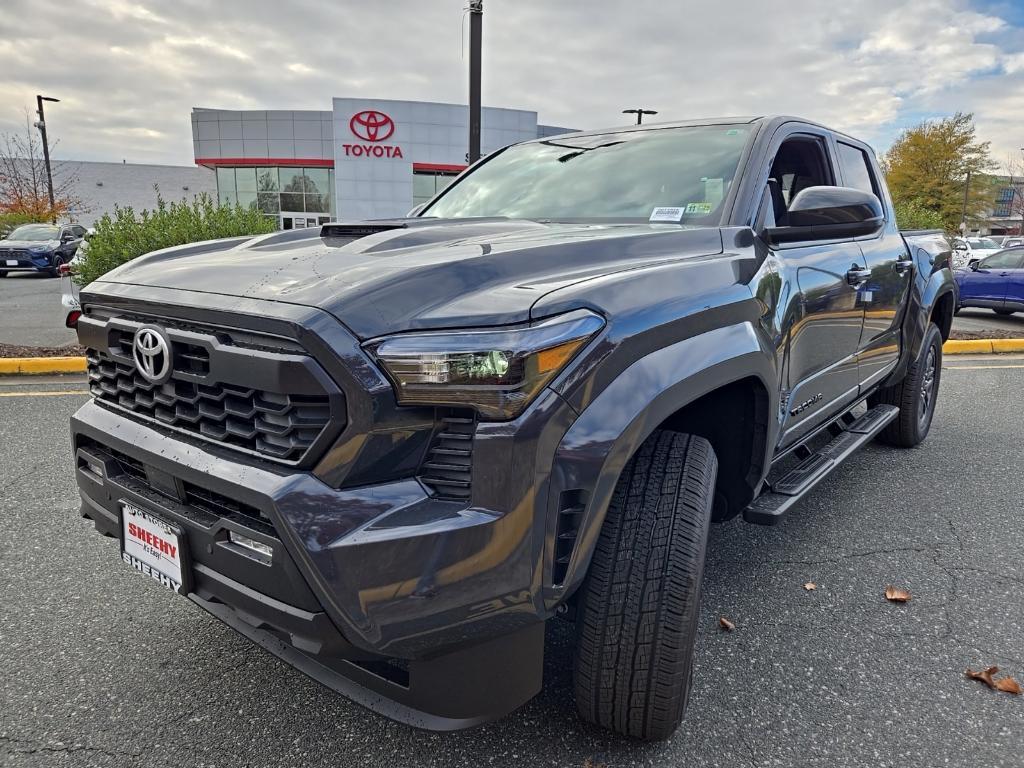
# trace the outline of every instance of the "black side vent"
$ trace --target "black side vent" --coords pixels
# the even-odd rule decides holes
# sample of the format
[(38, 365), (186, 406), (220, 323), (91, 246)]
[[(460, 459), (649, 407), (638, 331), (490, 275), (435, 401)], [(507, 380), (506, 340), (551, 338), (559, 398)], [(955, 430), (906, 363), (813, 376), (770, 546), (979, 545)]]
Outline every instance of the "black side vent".
[(559, 504), (556, 525), (552, 584), (561, 585), (566, 577), (568, 567), (577, 539), (582, 517), (587, 501), (587, 492), (581, 489), (573, 489), (562, 492), (559, 497)]
[(350, 224), (340, 223), (333, 223), (325, 224), (321, 227), (320, 236), (324, 238), (359, 238), (378, 233), (407, 227), (406, 223), (391, 222), (393, 223), (354, 223)]
[(420, 472), (420, 480), (431, 490), (433, 497), (454, 500), (469, 500), (471, 490), (472, 446), (476, 420), (467, 413), (454, 412), (440, 416), (440, 428), (435, 433)]

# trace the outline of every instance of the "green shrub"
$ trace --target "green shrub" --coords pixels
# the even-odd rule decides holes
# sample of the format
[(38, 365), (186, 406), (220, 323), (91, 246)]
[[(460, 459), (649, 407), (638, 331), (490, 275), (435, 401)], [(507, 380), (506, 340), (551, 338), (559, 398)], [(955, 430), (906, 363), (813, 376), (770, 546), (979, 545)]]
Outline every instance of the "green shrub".
[(20, 213), (8, 212), (6, 213), (0, 213), (0, 239), (4, 238), (17, 227), (24, 224), (35, 223), (49, 223), (49, 219), (41, 218), (35, 215), (27, 213)]
[(168, 205), (158, 194), (156, 210), (144, 210), (138, 216), (131, 207), (116, 208), (113, 216), (105, 214), (96, 224), (80, 266), (76, 270), (76, 282), (83, 286), (97, 279), (114, 268), (139, 256), (168, 247), (202, 241), (246, 235), (265, 234), (276, 230), (276, 222), (253, 208), (218, 206), (204, 193), (191, 201), (173, 202)]
[(926, 207), (919, 200), (907, 200), (894, 203), (894, 207), (897, 224), (901, 230), (913, 230), (944, 229), (944, 220), (941, 212)]

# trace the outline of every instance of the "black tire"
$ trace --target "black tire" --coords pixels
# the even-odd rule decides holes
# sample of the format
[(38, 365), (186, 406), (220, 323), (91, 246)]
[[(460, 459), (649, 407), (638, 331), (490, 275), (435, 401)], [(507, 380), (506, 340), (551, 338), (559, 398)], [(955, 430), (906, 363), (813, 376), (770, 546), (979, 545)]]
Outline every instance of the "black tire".
[(1009, 316), (1014, 314), (1014, 310), (1002, 309), (993, 309), (994, 313), (1001, 316)]
[(59, 277), (59, 272), (61, 265), (65, 263), (66, 257), (58, 255), (54, 257), (52, 267), (46, 270), (46, 273), (52, 278)]
[(0, 271), (0, 278), (4, 278), (7, 276), (7, 272), (5, 271)]
[(671, 735), (682, 720), (690, 690), (704, 560), (718, 462), (709, 442), (703, 438), (661, 430), (653, 433), (624, 468), (614, 492), (580, 596), (577, 618), (577, 641), (574, 670), (575, 699), (583, 719), (627, 736), (648, 740), (661, 740)]
[(910, 365), (904, 378), (898, 383), (880, 390), (869, 398), (869, 405), (888, 404), (898, 406), (900, 414), (877, 436), (881, 442), (894, 446), (907, 448), (916, 446), (924, 440), (929, 431), (938, 394), (942, 367), (942, 340), (940, 331), (934, 323), (930, 323), (927, 330), (917, 359)]

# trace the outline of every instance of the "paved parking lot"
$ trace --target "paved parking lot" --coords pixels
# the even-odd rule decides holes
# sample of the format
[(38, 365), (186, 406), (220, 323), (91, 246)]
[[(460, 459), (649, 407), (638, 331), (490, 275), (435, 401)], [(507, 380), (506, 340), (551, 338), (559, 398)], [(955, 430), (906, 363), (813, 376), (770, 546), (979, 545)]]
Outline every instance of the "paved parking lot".
[(0, 343), (30, 346), (54, 347), (77, 343), (77, 337), (74, 331), (67, 329), (64, 325), (65, 312), (61, 305), (61, 280), (37, 273), (12, 273), (0, 280), (0, 316), (3, 320), (0, 330)]
[[(0, 586), (4, 614), (0, 630), (0, 764), (7, 766), (523, 766), (1020, 766), (1024, 762), (1024, 698), (997, 693), (963, 677), (964, 668), (997, 665), (1024, 682), (1024, 546), (1021, 420), (1016, 394), (1024, 385), (1024, 357), (948, 358), (932, 435), (922, 447), (907, 452), (872, 446), (853, 459), (777, 528), (761, 528), (734, 521), (714, 528), (710, 545), (695, 683), (689, 717), (673, 740), (654, 746), (627, 741), (581, 724), (571, 705), (571, 630), (562, 623), (550, 627), (544, 693), (507, 719), (472, 731), (447, 735), (418, 732), (368, 713), (293, 671), (192, 606), (120, 564), (114, 541), (100, 537), (79, 517), (67, 446), (67, 418), (84, 399), (75, 380), (0, 379)], [(887, 583), (910, 589), (912, 602), (895, 606), (881, 597)], [(737, 624), (732, 634), (717, 630), (720, 615)]]

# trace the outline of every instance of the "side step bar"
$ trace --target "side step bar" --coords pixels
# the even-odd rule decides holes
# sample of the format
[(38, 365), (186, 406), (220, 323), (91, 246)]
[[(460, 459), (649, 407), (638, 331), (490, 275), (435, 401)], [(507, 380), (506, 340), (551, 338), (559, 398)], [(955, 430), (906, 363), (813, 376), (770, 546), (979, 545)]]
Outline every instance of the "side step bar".
[(761, 494), (742, 513), (747, 522), (764, 525), (773, 525), (780, 521), (790, 509), (812, 490), (817, 484), (873, 438), (898, 416), (900, 410), (894, 405), (879, 405), (870, 409), (860, 417), (845, 427), (831, 442), (805, 459), (772, 485), (771, 489)]

